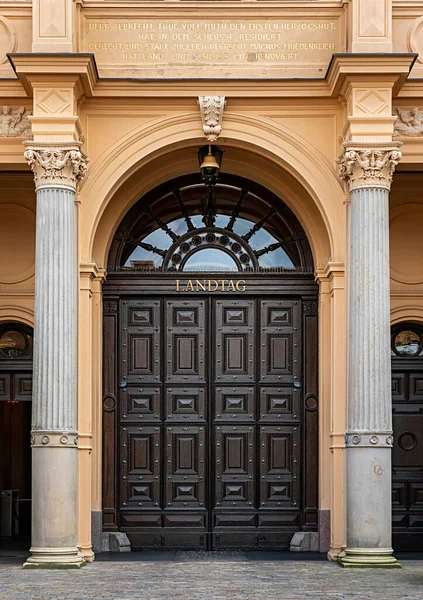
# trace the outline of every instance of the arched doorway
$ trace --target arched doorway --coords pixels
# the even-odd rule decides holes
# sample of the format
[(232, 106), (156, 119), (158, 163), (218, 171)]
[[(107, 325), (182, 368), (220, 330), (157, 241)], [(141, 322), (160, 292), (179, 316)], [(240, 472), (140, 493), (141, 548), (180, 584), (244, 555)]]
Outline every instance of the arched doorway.
[(116, 232), (110, 248), (106, 282), (104, 286), (103, 506), (104, 530), (126, 532), (134, 548), (287, 548), (295, 531), (317, 531), (318, 422), (317, 377), (317, 289), (311, 252), (305, 233), (291, 210), (269, 190), (243, 177), (224, 174), (211, 195), (197, 174), (193, 174), (167, 181), (144, 196), (126, 215)]
[(27, 326), (14, 322), (0, 323), (0, 492), (1, 496), (0, 511), (0, 539), (5, 543), (10, 542), (14, 536), (26, 537), (30, 535), (31, 515), (31, 451), (30, 447), (32, 384), (32, 330)]
[(391, 335), (392, 372), (392, 396), (394, 441), (392, 462), (393, 476), (393, 496), (392, 500), (393, 514), (393, 548), (398, 551), (423, 551), (423, 326), (417, 323), (403, 322), (393, 325)]

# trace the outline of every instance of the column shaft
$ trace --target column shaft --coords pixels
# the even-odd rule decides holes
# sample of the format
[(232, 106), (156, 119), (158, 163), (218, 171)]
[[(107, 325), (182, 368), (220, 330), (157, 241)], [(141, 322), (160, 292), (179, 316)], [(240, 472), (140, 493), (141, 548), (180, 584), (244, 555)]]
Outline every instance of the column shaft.
[(32, 540), (31, 555), (24, 567), (81, 567), (84, 563), (76, 546), (77, 516), (77, 466), (76, 401), (76, 325), (77, 305), (76, 288), (74, 190), (68, 188), (44, 187), (37, 190), (36, 261), (33, 398), (32, 437), (33, 485)]
[(349, 281), (349, 359), (347, 457), (347, 543), (346, 556), (340, 561), (343, 566), (400, 566), (392, 556), (391, 539), (391, 469), (392, 434), (390, 359), (390, 291), (389, 268), (389, 189), (384, 187), (359, 187), (351, 191), (351, 235)]

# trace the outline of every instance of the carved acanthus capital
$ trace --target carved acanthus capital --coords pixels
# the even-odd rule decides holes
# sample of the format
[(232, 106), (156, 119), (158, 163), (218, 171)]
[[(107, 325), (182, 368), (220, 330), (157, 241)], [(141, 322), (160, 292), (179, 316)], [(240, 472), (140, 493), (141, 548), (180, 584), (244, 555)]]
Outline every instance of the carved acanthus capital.
[(203, 127), (203, 131), (208, 141), (212, 142), (216, 141), (222, 130), (223, 113), (225, 105), (225, 96), (200, 96), (198, 99)]
[(362, 144), (350, 142), (344, 143), (344, 151), (338, 162), (339, 175), (341, 179), (345, 181), (349, 191), (357, 188), (366, 187), (384, 187), (390, 189), (394, 171), (402, 156), (399, 150), (401, 143), (381, 143), (374, 147), (369, 147)]
[(24, 154), (25, 158), (34, 174), (35, 185), (36, 189), (55, 186), (72, 188), (73, 190), (77, 189), (78, 184), (84, 177), (86, 172), (88, 160), (86, 156), (81, 150), (81, 142), (73, 142), (68, 144), (36, 143), (38, 144), (26, 143), (27, 148)]

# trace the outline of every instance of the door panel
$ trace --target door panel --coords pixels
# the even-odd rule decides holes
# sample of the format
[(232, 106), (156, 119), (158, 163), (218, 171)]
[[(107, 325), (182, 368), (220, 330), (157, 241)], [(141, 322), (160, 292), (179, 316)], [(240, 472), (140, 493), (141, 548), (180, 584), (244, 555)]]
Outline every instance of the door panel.
[(419, 358), (410, 359), (392, 358), (392, 393), (394, 442), (392, 456), (393, 481), (392, 486), (393, 534), (393, 548), (398, 551), (423, 551), (423, 359)]
[(26, 536), (30, 534), (31, 522), (31, 450), (30, 443), (32, 396), (32, 374), (28, 372), (11, 372), (0, 374), (0, 489), (17, 490), (17, 502), (14, 508), (18, 517), (16, 528), (12, 533)]
[(292, 535), (302, 527), (301, 498), (301, 420), (303, 412), (301, 386), (301, 302), (297, 300), (203, 296), (196, 297), (125, 299), (120, 305), (119, 404), (119, 448), (117, 453), (119, 489), (119, 528), (128, 534), (133, 548), (238, 548), (287, 549)]

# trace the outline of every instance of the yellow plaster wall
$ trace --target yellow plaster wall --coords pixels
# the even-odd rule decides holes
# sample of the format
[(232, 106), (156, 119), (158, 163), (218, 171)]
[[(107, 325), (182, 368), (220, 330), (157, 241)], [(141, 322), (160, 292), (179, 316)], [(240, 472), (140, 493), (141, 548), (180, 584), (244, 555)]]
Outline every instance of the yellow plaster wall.
[(32, 174), (26, 172), (6, 173), (2, 172), (0, 176), (0, 315), (0, 321), (16, 320), (33, 326), (33, 304), (35, 261), (35, 194)]
[(390, 245), (391, 267), (391, 314), (392, 324), (407, 320), (423, 322), (423, 265), (421, 245), (423, 226), (423, 173), (410, 173), (398, 172), (394, 177), (390, 200)]

